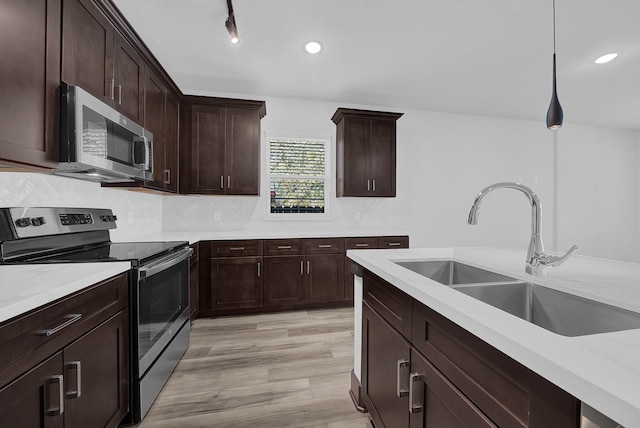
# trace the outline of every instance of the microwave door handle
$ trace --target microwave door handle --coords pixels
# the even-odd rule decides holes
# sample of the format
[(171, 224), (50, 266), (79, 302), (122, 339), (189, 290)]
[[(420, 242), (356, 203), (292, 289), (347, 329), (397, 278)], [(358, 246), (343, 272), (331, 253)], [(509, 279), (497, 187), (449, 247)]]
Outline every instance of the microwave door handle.
[(145, 136), (144, 138), (145, 156), (145, 160), (144, 169), (149, 171), (153, 173), (153, 142), (151, 141)]
[(134, 166), (140, 167), (144, 166), (147, 156), (146, 151), (146, 138), (137, 136), (133, 138), (132, 151), (132, 162)]

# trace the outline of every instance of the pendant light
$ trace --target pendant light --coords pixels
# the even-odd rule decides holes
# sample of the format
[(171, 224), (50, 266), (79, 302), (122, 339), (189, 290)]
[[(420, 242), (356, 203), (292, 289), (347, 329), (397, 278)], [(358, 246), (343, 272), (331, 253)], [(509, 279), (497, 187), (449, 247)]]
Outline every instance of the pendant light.
[(225, 26), (228, 32), (231, 37), (231, 42), (235, 44), (239, 43), (239, 39), (233, 8), (231, 0), (227, 0), (228, 12), (228, 17), (225, 22)]
[(563, 122), (563, 111), (558, 99), (556, 83), (556, 35), (555, 0), (553, 0), (553, 74), (552, 95), (546, 118), (546, 124), (548, 129), (555, 130), (561, 127)]

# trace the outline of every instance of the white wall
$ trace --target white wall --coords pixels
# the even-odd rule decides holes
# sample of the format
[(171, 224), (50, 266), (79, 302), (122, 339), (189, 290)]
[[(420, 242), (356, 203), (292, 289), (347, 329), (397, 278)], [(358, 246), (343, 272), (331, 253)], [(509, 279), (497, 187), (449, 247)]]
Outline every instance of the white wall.
[(578, 244), (580, 254), (626, 261), (640, 262), (640, 252), (636, 248), (640, 238), (638, 218), (640, 180), (637, 171), (640, 159), (638, 154), (639, 132), (609, 129), (580, 125), (572, 125), (561, 128), (558, 135), (558, 199), (558, 231), (559, 249), (566, 250), (573, 244)]
[(119, 219), (117, 223), (119, 228), (111, 233), (112, 239), (126, 239), (140, 235), (162, 231), (162, 196), (130, 191), (104, 188), (98, 184), (81, 180), (44, 174), (16, 172), (0, 172), (0, 206), (5, 207), (35, 206), (54, 207), (84, 207), (111, 208)]

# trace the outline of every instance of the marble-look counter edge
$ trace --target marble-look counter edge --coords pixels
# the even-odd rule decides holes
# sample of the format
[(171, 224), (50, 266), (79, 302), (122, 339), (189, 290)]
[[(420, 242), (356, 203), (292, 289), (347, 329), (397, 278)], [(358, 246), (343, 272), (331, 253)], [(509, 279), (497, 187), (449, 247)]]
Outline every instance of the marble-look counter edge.
[[(617, 272), (620, 283), (612, 300), (602, 282), (609, 275), (617, 274), (610, 267), (621, 268), (617, 262), (601, 261), (602, 266), (598, 267), (598, 260), (579, 257), (553, 272), (545, 279), (534, 278), (524, 273), (524, 252), (508, 250), (484, 249), (441, 248), (437, 249), (421, 249), (348, 251), (346, 256), (423, 303), (570, 393), (597, 410), (629, 428), (640, 425), (640, 396), (637, 392), (637, 386), (640, 382), (640, 329), (578, 337), (563, 337), (547, 331), (397, 265), (392, 261), (430, 258), (453, 259), (496, 271), (507, 275), (563, 290), (573, 287), (576, 292), (609, 303), (625, 303), (628, 308), (638, 311), (640, 284), (639, 265), (622, 266), (623, 273)], [(587, 266), (591, 272), (582, 272)]]
[(0, 322), (3, 322), (64, 297), (119, 274), (125, 272), (131, 268), (131, 264), (127, 262), (107, 263), (50, 264), (8, 265), (0, 265), (0, 274), (2, 278), (0, 282)]

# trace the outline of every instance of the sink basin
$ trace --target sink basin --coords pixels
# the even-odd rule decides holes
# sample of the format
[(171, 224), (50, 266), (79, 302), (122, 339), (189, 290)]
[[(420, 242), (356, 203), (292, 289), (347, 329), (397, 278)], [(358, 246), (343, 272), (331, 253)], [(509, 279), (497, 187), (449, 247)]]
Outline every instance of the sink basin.
[(456, 290), (557, 334), (570, 337), (625, 330), (640, 328), (640, 313), (638, 313), (534, 284), (521, 282), (509, 284), (476, 285), (455, 287)]
[(498, 282), (515, 282), (516, 280), (506, 276), (482, 269), (467, 265), (463, 263), (449, 260), (424, 260), (422, 261), (404, 261), (395, 263), (442, 284), (451, 286), (461, 284), (491, 283)]

